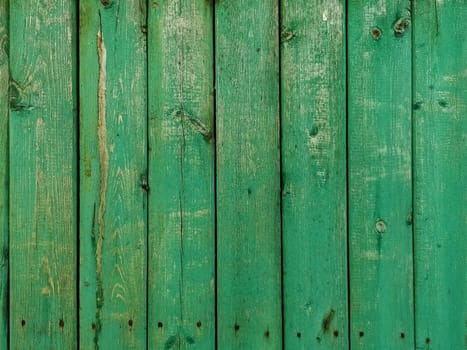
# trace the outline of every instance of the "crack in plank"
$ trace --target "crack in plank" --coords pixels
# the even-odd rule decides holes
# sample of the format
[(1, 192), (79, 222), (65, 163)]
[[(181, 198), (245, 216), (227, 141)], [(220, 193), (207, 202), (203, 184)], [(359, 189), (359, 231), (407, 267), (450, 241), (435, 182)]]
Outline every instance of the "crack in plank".
[(97, 130), (100, 166), (100, 197), (98, 213), (98, 239), (96, 249), (96, 332), (94, 340), (96, 348), (98, 348), (98, 338), (102, 325), (102, 310), (104, 298), (103, 293), (102, 266), (102, 255), (104, 235), (104, 216), (106, 208), (106, 197), (108, 173), (109, 161), (109, 157), (107, 147), (106, 112), (106, 65), (107, 55), (102, 28), (101, 14), (99, 10), (99, 28), (97, 34), (97, 47), (99, 71), (98, 82), (98, 126)]

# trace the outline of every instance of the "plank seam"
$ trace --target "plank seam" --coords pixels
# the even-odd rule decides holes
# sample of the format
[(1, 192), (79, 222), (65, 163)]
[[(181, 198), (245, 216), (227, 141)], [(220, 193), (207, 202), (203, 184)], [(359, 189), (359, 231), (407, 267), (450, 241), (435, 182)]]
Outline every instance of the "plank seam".
[(281, 349), (285, 349), (285, 324), (284, 285), (284, 252), (283, 245), (284, 239), (283, 234), (284, 230), (283, 223), (283, 203), (282, 196), (284, 184), (283, 174), (282, 135), (282, 57), (281, 35), (282, 21), (282, 0), (278, 0), (278, 23), (277, 32), (278, 54), (278, 74), (279, 78), (278, 85), (278, 92), (279, 132), (279, 160), (280, 192), (279, 196), (280, 208), (280, 261), (280, 277), (281, 309), (281, 330), (282, 334), (281, 341)]
[(11, 141), (10, 134), (11, 130), (10, 125), (10, 110), (9, 106), (10, 92), (10, 85), (12, 80), (11, 75), (9, 62), (10, 62), (11, 43), (10, 40), (10, 28), (9, 13), (10, 15), (9, 1), (5, 1), (6, 24), (7, 32), (7, 42), (8, 52), (7, 56), (8, 74), (8, 106), (6, 109), (6, 115), (7, 121), (6, 126), (7, 130), (6, 135), (7, 139), (5, 143), (6, 147), (6, 158), (5, 156), (6, 164), (5, 175), (8, 176), (7, 185), (6, 203), (5, 210), (6, 210), (5, 217), (7, 230), (6, 237), (7, 250), (8, 254), (6, 258), (7, 267), (6, 286), (6, 293), (5, 300), (7, 304), (5, 309), (6, 311), (6, 344), (9, 349), (10, 345), (10, 270), (10, 194), (10, 139)]
[[(417, 347), (416, 329), (416, 281), (415, 270), (416, 266), (415, 251), (415, 223), (414, 219), (415, 207), (415, 164), (414, 160), (415, 150), (415, 142), (414, 138), (415, 134), (414, 108), (415, 86), (415, 73), (414, 69), (415, 65), (415, 53), (414, 44), (415, 40), (414, 11), (414, 2), (410, 0), (410, 19), (412, 28), (411, 33), (411, 77), (411, 95), (410, 99), (411, 105), (410, 111), (411, 125), (411, 197), (412, 204), (411, 202), (412, 246), (412, 279), (413, 319), (413, 331), (412, 335), (415, 348)], [(438, 23), (436, 23), (437, 31), (438, 33)], [(438, 4), (435, 1), (435, 6)]]
[(146, 349), (149, 349), (149, 339), (151, 330), (149, 327), (149, 276), (149, 258), (150, 254), (149, 243), (149, 223), (150, 219), (149, 210), (149, 196), (150, 192), (149, 181), (149, 164), (150, 160), (149, 129), (150, 128), (149, 121), (149, 97), (150, 99), (149, 90), (149, 27), (149, 0), (144, 2), (146, 7), (145, 26), (146, 26), (145, 47), (145, 53), (146, 69), (145, 73), (146, 83), (146, 131), (145, 135), (146, 139), (146, 167), (145, 174), (148, 187), (147, 191), (145, 191), (146, 211), (146, 225), (145, 229), (146, 237), (145, 236), (146, 244), (146, 271), (145, 275), (146, 281), (146, 313), (145, 317), (146, 327)]
[(349, 46), (348, 33), (349, 32), (348, 11), (349, 5), (348, 0), (345, 0), (345, 53), (345, 144), (345, 148), (346, 184), (346, 230), (347, 270), (347, 306), (348, 322), (347, 327), (348, 349), (351, 350), (351, 299), (350, 292), (351, 294), (350, 275), (350, 233), (349, 188), (349, 181), (350, 177), (349, 170), (349, 68), (348, 62), (349, 58), (348, 51)]
[(212, 83), (213, 95), (213, 119), (212, 123), (214, 149), (213, 156), (213, 167), (214, 182), (213, 186), (214, 198), (214, 276), (214, 341), (215, 349), (218, 349), (218, 274), (218, 262), (217, 235), (218, 231), (217, 226), (217, 164), (217, 110), (216, 69), (217, 69), (216, 64), (216, 0), (211, 0), (212, 12), (212, 45), (213, 55), (212, 59), (213, 79)]
[(81, 137), (80, 130), (80, 83), (80, 35), (79, 37), (80, 31), (79, 25), (80, 21), (80, 2), (76, 1), (75, 5), (76, 17), (75, 29), (76, 41), (75, 46), (76, 52), (75, 56), (76, 62), (76, 73), (75, 71), (76, 86), (75, 90), (76, 96), (76, 115), (77, 119), (76, 128), (76, 150), (77, 154), (76, 165), (76, 175), (77, 179), (76, 188), (76, 230), (77, 242), (76, 247), (77, 251), (76, 260), (76, 273), (77, 277), (76, 286), (76, 299), (77, 311), (76, 318), (77, 349), (80, 349), (81, 344), (80, 325), (81, 314), (80, 313), (80, 283), (81, 279), (80, 268), (81, 247), (80, 240), (80, 217), (81, 213), (80, 198), (81, 179), (80, 172), (81, 171), (80, 162), (81, 157), (80, 146)]

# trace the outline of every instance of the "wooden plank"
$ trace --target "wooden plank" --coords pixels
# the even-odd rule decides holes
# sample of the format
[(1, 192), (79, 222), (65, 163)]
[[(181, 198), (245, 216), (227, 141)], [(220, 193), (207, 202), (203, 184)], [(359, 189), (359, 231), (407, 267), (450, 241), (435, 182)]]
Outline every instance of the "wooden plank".
[(80, 348), (142, 349), (146, 347), (147, 327), (146, 313), (147, 179), (146, 35), (146, 6), (143, 1), (134, 0), (122, 2), (104, 1), (98, 2), (80, 1), (80, 204)]
[(414, 204), (416, 295), (416, 349), (467, 349), (467, 240), (465, 227), (467, 223), (467, 153), (467, 44), (465, 39), (467, 11), (466, 1), (455, 0), (438, 1), (415, 1), (414, 46), (414, 145), (415, 149)]
[(240, 1), (217, 1), (215, 13), (217, 125), (217, 247), (218, 307), (217, 311), (218, 347), (232, 349), (281, 349), (282, 343), (281, 289), (280, 171), (279, 118), (278, 1)]
[(8, 109), (9, 65), (8, 50), (9, 46), (8, 39), (8, 0), (0, 0), (0, 100), (0, 349), (7, 349), (8, 331), (8, 232), (9, 228), (8, 221), (8, 177), (9, 173), (8, 164)]
[(350, 327), (352, 349), (414, 349), (412, 232), (411, 117), (411, 51), (410, 0), (368, 2), (361, 0), (348, 2), (348, 149), (349, 185)]
[(214, 243), (215, 215), (214, 208), (213, 74), (212, 4), (208, 1), (193, 0), (162, 0), (153, 3), (149, 13), (149, 113), (150, 117), (149, 222), (149, 349), (185, 349), (195, 347), (201, 349), (213, 349), (215, 340)]
[(311, 349), (317, 347), (329, 349), (342, 349), (348, 347), (347, 264), (346, 167), (345, 16), (345, 2), (338, 0), (329, 1), (317, 0), (312, 5), (306, 0), (297, 1), (282, 0), (281, 7), (281, 88), (282, 114), (281, 124), (282, 138), (282, 205), (284, 277), (284, 337), (286, 349)]
[(77, 347), (77, 225), (76, 166), (77, 162), (76, 139), (76, 18), (75, 7), (72, 1), (39, 2), (23, 1), (10, 1), (10, 55), (16, 58), (10, 62), (11, 81), (10, 86), (10, 270), (10, 349), (71, 349)]

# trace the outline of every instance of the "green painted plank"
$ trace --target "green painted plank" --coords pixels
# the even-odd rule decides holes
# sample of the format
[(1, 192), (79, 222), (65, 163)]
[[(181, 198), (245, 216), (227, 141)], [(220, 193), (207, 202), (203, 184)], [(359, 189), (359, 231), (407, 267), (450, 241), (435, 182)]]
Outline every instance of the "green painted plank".
[(215, 18), (216, 63), (217, 195), (217, 293), (218, 305), (217, 314), (218, 346), (222, 349), (281, 349), (282, 343), (281, 287), (280, 173), (279, 116), (278, 1), (240, 1), (216, 1)]
[(347, 265), (346, 168), (345, 13), (345, 2), (340, 0), (295, 1), (281, 0), (281, 85), (282, 117), (281, 121), (282, 143), (282, 174), (283, 180), (282, 203), (284, 278), (284, 340), (286, 349), (311, 349), (317, 347), (328, 349), (342, 349), (348, 347)]
[(150, 148), (149, 187), (149, 268), (148, 280), (149, 349), (155, 349), (213, 349), (215, 340), (214, 247), (215, 211), (214, 190), (213, 88), (213, 53), (212, 8), (210, 1), (200, 0), (161, 0), (152, 3), (149, 13), (148, 37), (149, 53), (149, 144)]
[(8, 221), (8, 155), (8, 96), (9, 67), (8, 50), (9, 46), (8, 39), (8, 0), (0, 0), (0, 349), (7, 349), (8, 323), (8, 232), (9, 228)]
[(146, 3), (138, 0), (93, 2), (82, 0), (80, 6), (80, 218), (80, 348), (85, 349), (97, 348), (108, 349), (142, 349), (146, 347), (147, 330), (146, 313), (147, 181), (147, 139), (146, 76)]
[(416, 278), (416, 349), (467, 349), (467, 239), (466, 235), (467, 213), (467, 152), (467, 43), (465, 39), (467, 11), (466, 0), (445, 0), (441, 1), (416, 1), (414, 11), (415, 16), (414, 29), (414, 185), (415, 274)]
[(16, 58), (10, 62), (11, 83), (10, 88), (10, 282), (10, 349), (71, 349), (77, 347), (77, 300), (76, 296), (77, 266), (77, 253), (76, 138), (76, 20), (75, 5), (73, 1), (38, 2), (28, 1), (10, 1), (10, 55)]
[(411, 222), (412, 200), (411, 145), (411, 53), (410, 0), (368, 2), (359, 0), (348, 2), (348, 143), (350, 298), (350, 329), (352, 349), (414, 349), (412, 229)]

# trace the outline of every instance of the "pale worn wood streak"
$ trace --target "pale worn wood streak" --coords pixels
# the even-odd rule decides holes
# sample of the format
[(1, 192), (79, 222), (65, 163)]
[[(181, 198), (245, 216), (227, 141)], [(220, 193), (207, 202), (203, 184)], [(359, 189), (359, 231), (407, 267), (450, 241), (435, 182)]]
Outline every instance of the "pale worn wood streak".
[(8, 216), (8, 121), (8, 83), (9, 79), (8, 36), (8, 0), (0, 0), (0, 349), (7, 349), (8, 319)]
[(218, 321), (218, 346), (222, 349), (278, 349), (282, 348), (281, 283), (280, 176), (279, 122), (278, 1), (217, 1), (215, 12), (217, 124), (217, 232)]
[(286, 349), (311, 349), (317, 347), (329, 349), (342, 349), (348, 347), (347, 283), (346, 180), (345, 33), (345, 2), (338, 0), (293, 1), (281, 0), (281, 55), (282, 117), (281, 125), (282, 139), (282, 171), (284, 279), (284, 333)]
[(148, 14), (149, 55), (149, 144), (150, 150), (149, 187), (149, 280), (148, 287), (149, 303), (149, 349), (185, 349), (190, 348), (213, 349), (215, 340), (214, 247), (214, 152), (213, 123), (213, 55), (212, 6), (210, 1), (200, 0), (163, 0), (153, 2)]
[(467, 199), (467, 116), (467, 44), (465, 36), (467, 29), (467, 2), (458, 0), (416, 1), (414, 11), (415, 18), (414, 29), (414, 145), (415, 149), (414, 206), (416, 298), (416, 349), (467, 349)]
[(80, 349), (144, 349), (147, 342), (146, 305), (147, 187), (146, 25), (146, 2), (141, 0), (117, 1), (80, 1), (80, 215)]
[(411, 219), (412, 204), (411, 171), (411, 49), (410, 0), (368, 2), (360, 0), (348, 2), (348, 131), (350, 276), (350, 307), (351, 343), (352, 349), (414, 349), (412, 232)]
[(77, 300), (76, 296), (77, 266), (77, 245), (76, 146), (76, 41), (76, 15), (74, 1), (61, 1), (50, 2), (10, 1), (10, 55), (16, 58), (10, 62), (11, 81), (10, 86), (10, 260), (12, 273), (10, 277), (10, 349), (72, 349), (77, 347)]

